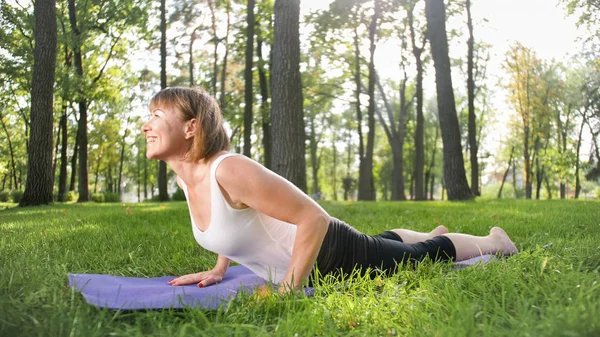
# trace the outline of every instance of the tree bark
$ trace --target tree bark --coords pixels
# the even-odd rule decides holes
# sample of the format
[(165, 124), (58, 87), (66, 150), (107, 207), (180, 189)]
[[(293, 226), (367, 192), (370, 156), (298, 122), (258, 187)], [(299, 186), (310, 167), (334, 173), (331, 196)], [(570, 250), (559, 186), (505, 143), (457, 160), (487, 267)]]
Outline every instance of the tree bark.
[(67, 173), (68, 161), (67, 157), (68, 135), (67, 110), (68, 106), (64, 100), (64, 96), (63, 95), (62, 115), (60, 120), (62, 133), (61, 146), (61, 163), (59, 173), (59, 179), (58, 194), (57, 201), (65, 201), (65, 194), (67, 191)]
[(369, 106), (368, 107), (368, 128), (367, 143), (365, 156), (360, 162), (359, 186), (358, 193), (358, 200), (376, 200), (374, 185), (373, 170), (374, 137), (375, 135), (375, 92), (374, 92), (376, 76), (374, 65), (374, 55), (376, 47), (375, 38), (376, 40), (377, 24), (381, 8), (380, 0), (375, 0), (375, 4), (374, 13), (369, 28), (370, 51), (368, 83)]
[[(505, 183), (506, 179), (511, 167), (511, 163), (513, 158), (514, 150), (514, 145), (511, 149), (511, 151), (509, 159), (507, 168), (503, 176), (503, 179), (499, 190), (497, 196), (497, 197), (499, 200), (502, 196), (503, 187)], [(515, 192), (516, 194), (516, 189)]]
[(426, 0), (426, 12), (428, 32), (436, 76), (436, 83), (438, 111), (443, 144), (444, 170), (444, 183), (448, 192), (448, 200), (467, 200), (473, 197), (466, 179), (462, 152), (460, 132), (455, 104), (452, 82), (445, 23), (445, 6), (443, 0)]
[(217, 21), (216, 17), (215, 10), (214, 0), (208, 0), (209, 9), (211, 13), (211, 25), (213, 33), (213, 37), (212, 40), (214, 45), (213, 52), (213, 69), (211, 81), (211, 93), (214, 97), (217, 91), (216, 87), (217, 83), (218, 65), (218, 47), (220, 40), (217, 35)]
[(585, 118), (581, 123), (578, 138), (576, 150), (576, 156), (575, 177), (576, 180), (575, 185), (575, 193), (574, 198), (578, 200), (581, 189), (581, 185), (579, 175), (580, 167), (581, 163), (580, 158), (580, 151), (581, 147), (583, 130), (585, 123)]
[(244, 125), (244, 141), (243, 154), (251, 159), (251, 141), (253, 118), (253, 77), (252, 79), (253, 71), (253, 65), (254, 27), (255, 22), (254, 15), (254, 0), (247, 0), (247, 14), (246, 21), (247, 25), (246, 32), (245, 67), (244, 73), (245, 87)]
[[(166, 15), (165, 0), (161, 0), (160, 10), (161, 12), (160, 16), (161, 24), (160, 22), (161, 38), (160, 52), (161, 56), (161, 89), (165, 89), (167, 87), (166, 66)], [(158, 179), (159, 197), (159, 201), (168, 201), (169, 199), (167, 183), (167, 166), (165, 162), (161, 160), (158, 166)]]
[(378, 76), (376, 76), (376, 83), (385, 106), (389, 122), (389, 127), (384, 119), (382, 113), (376, 109), (380, 122), (385, 132), (392, 151), (393, 162), (392, 169), (391, 185), (392, 195), (391, 200), (405, 200), (403, 170), (404, 172), (403, 151), (405, 129), (404, 122), (408, 106), (405, 98), (406, 80), (407, 82), (406, 72), (404, 77), (401, 82), (400, 93), (400, 115), (398, 129), (395, 125), (394, 114), (391, 106), (388, 101)]
[(470, 155), (471, 171), (471, 191), (474, 196), (480, 196), (479, 183), (478, 147), (476, 132), (476, 123), (475, 108), (474, 104), (475, 98), (474, 63), (474, 47), (473, 26), (471, 14), (471, 0), (466, 0), (467, 23), (469, 34), (469, 38), (467, 42), (468, 47), (467, 66), (468, 113), (468, 138)]
[(75, 143), (73, 149), (73, 154), (71, 160), (71, 177), (70, 182), (69, 191), (73, 191), (75, 190), (75, 186), (77, 174), (76, 175), (77, 169), (77, 155), (79, 151), (78, 150), (79, 137), (77, 136), (76, 135)]
[(360, 96), (362, 87), (361, 82), (361, 76), (360, 63), (361, 59), (360, 54), (360, 48), (358, 32), (356, 27), (354, 27), (354, 33), (353, 37), (354, 45), (354, 56), (355, 61), (354, 66), (355, 101), (355, 105), (357, 120), (357, 130), (359, 142), (359, 159), (361, 163), (359, 166), (362, 167), (362, 163), (364, 155), (364, 142), (362, 128), (362, 116), (361, 103)]
[(416, 41), (413, 16), (414, 5), (407, 9), (410, 32), (411, 32), (411, 42), (413, 54), (415, 58), (417, 74), (416, 83), (416, 98), (417, 102), (416, 117), (416, 127), (414, 136), (415, 146), (415, 167), (414, 165), (415, 190), (414, 195), (416, 200), (425, 200), (426, 198), (425, 192), (424, 175), (424, 127), (423, 104), (423, 68), (421, 56), (424, 49), (424, 45), (420, 48), (416, 45)]
[(122, 140), (121, 146), (120, 161), (118, 176), (117, 191), (117, 192), (120, 196), (121, 191), (122, 175), (124, 158), (125, 150), (126, 138), (128, 134), (129, 130), (128, 126), (129, 128), (130, 117), (128, 117), (126, 122), (126, 126)]
[(0, 113), (0, 123), (1, 123), (7, 137), (11, 159), (12, 173), (9, 177), (9, 185), (11, 185), (10, 181), (11, 177), (14, 179), (14, 183), (15, 189), (18, 189), (17, 176), (17, 172), (16, 168), (15, 157), (13, 148), (11, 138), (5, 123), (4, 122), (3, 117)]
[(68, 0), (68, 6), (69, 16), (71, 28), (74, 35), (74, 47), (72, 48), (74, 52), (74, 61), (76, 74), (80, 81), (80, 97), (78, 102), (79, 110), (79, 114), (77, 136), (79, 164), (78, 171), (78, 187), (79, 197), (78, 202), (85, 202), (89, 201), (88, 173), (87, 146), (88, 142), (87, 135), (87, 112), (88, 104), (83, 91), (84, 78), (83, 69), (83, 63), (81, 49), (81, 35), (77, 23), (77, 14), (74, 0)]
[(48, 204), (53, 201), (52, 147), (53, 133), (53, 94), (55, 78), (55, 71), (57, 36), (56, 5), (55, 0), (37, 0), (34, 4), (35, 35), (34, 64), (32, 78), (30, 123), (31, 127), (31, 137), (28, 152), (28, 170), (25, 190), (19, 205), (21, 207), (35, 205)]
[(222, 111), (225, 111), (226, 107), (226, 87), (227, 71), (229, 51), (229, 46), (230, 46), (228, 42), (230, 33), (231, 25), (231, 6), (229, 1), (226, 2), (227, 20), (227, 27), (224, 45), (225, 47), (225, 53), (223, 59), (223, 64), (221, 72), (221, 78), (220, 91), (221, 89), (219, 100)]
[(303, 115), (302, 86), (299, 68), (300, 56), (299, 25), (300, 4), (298, 0), (276, 0), (274, 7), (274, 35), (272, 81), (272, 110), (271, 114), (273, 135), (273, 170), (294, 184), (303, 191), (307, 191), (306, 174), (305, 147), (305, 135)]
[[(432, 152), (431, 159), (429, 166), (426, 172), (425, 187), (425, 197), (427, 197), (427, 189), (429, 185), (429, 179), (434, 180), (433, 169), (435, 166), (435, 159), (439, 134), (439, 130), (437, 127), (434, 140), (432, 148)], [(430, 200), (434, 200), (432, 194)]]
[(271, 140), (271, 120), (269, 112), (269, 105), (268, 101), (269, 97), (269, 87), (266, 72), (264, 68), (265, 64), (262, 53), (262, 46), (263, 42), (260, 33), (257, 36), (257, 47), (258, 65), (257, 65), (259, 77), (259, 82), (261, 97), (261, 103), (260, 107), (262, 122), (263, 140), (263, 165), (270, 169), (271, 167), (271, 155), (272, 151)]

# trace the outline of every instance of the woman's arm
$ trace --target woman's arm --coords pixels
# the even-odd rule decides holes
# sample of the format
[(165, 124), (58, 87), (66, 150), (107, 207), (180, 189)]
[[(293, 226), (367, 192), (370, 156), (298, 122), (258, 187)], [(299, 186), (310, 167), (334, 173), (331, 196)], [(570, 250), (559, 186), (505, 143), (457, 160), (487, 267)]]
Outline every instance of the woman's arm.
[(281, 285), (286, 290), (299, 288), (311, 272), (330, 221), (330, 217), (322, 207), (291, 183), (257, 163), (243, 156), (235, 156), (224, 159), (216, 171), (216, 178), (221, 188), (234, 204), (244, 204), (260, 212), (277, 219), (297, 225), (296, 236), (292, 252), (292, 259)]

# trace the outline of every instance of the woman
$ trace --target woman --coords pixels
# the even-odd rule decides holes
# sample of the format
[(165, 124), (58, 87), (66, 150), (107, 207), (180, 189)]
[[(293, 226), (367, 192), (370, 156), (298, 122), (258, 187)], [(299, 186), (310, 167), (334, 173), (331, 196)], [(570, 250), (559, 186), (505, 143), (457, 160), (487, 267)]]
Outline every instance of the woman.
[(321, 274), (350, 273), (355, 267), (363, 270), (370, 268), (393, 272), (397, 263), (423, 260), (426, 256), (436, 260), (463, 260), (482, 254), (501, 253), (506, 255), (516, 253), (516, 247), (501, 228), (493, 228), (487, 237), (479, 237), (462, 234), (451, 234), (441, 225), (430, 233), (420, 233), (403, 229), (396, 229), (373, 236), (362, 234), (346, 224), (329, 216), (323, 208), (292, 184), (254, 161), (243, 156), (227, 153), (230, 145), (223, 123), (222, 113), (215, 100), (200, 88), (165, 88), (153, 97), (150, 104), (151, 118), (142, 127), (147, 139), (147, 158), (165, 160), (177, 175), (177, 182), (186, 194), (195, 239), (203, 247), (219, 254), (216, 266), (212, 270), (181, 276), (168, 282), (175, 286), (197, 283), (198, 287), (205, 287), (222, 280), (231, 260), (238, 262), (265, 279), (280, 284), (280, 292), (299, 288), (312, 272), (315, 265)]

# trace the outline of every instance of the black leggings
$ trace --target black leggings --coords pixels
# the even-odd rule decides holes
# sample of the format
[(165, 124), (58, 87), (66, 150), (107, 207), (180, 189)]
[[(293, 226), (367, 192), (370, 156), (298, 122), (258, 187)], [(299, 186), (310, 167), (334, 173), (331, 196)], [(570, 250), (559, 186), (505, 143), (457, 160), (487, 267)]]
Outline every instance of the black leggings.
[(454, 260), (456, 256), (455, 248), (451, 240), (444, 236), (438, 236), (423, 242), (406, 244), (397, 233), (389, 231), (373, 236), (362, 233), (340, 220), (332, 218), (317, 258), (315, 268), (319, 270), (320, 275), (332, 274), (337, 275), (349, 275), (354, 269), (358, 269), (362, 275), (368, 267), (373, 271), (381, 270), (388, 274), (395, 272), (397, 263), (413, 263), (424, 260), (427, 256), (434, 261), (443, 261)]

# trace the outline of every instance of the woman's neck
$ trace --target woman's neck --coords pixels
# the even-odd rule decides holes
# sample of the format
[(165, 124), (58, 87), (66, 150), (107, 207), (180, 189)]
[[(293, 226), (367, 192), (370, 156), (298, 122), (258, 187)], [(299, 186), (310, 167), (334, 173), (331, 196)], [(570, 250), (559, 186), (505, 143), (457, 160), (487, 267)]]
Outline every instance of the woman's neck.
[(189, 161), (182, 158), (167, 161), (167, 163), (176, 174), (188, 187), (192, 187), (202, 182), (205, 178), (209, 176), (210, 167), (213, 161), (224, 153), (218, 153), (209, 158), (202, 159), (196, 162)]

